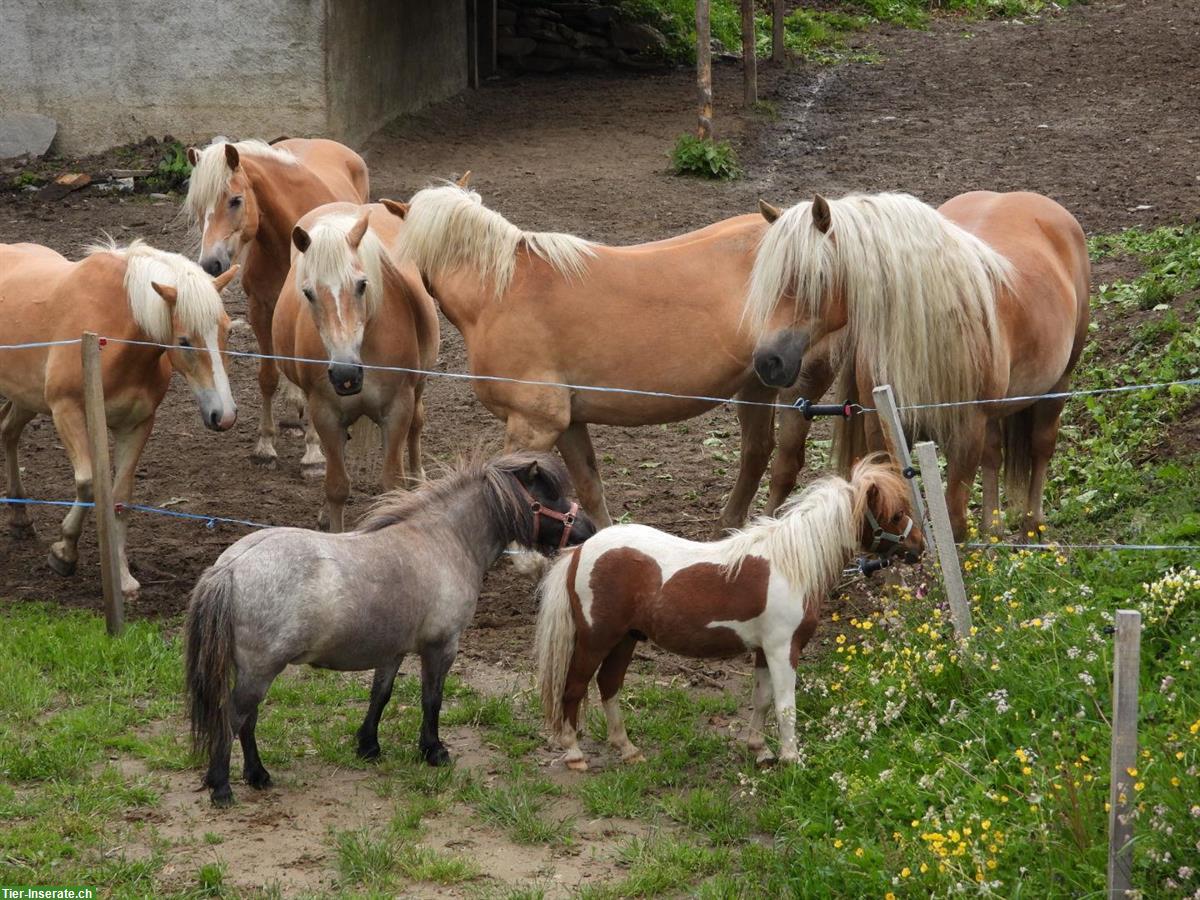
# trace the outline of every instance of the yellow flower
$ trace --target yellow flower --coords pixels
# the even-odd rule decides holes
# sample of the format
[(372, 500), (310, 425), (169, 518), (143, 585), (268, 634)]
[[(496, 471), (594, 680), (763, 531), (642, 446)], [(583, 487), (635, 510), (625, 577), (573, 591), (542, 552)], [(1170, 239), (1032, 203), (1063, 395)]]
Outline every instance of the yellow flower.
[(885, 895), (885, 900), (896, 900), (896, 896), (894, 892), (888, 891)]
[(840, 634), (835, 638), (836, 644), (844, 644), (846, 640), (845, 634)]
[(990, 819), (983, 819), (980, 824), (982, 829), (985, 831), (989, 830), (991, 826), (991, 822)]
[(839, 613), (835, 612), (831, 614), (831, 620), (834, 621), (839, 621), (840, 617)]
[(1176, 776), (1172, 776), (1170, 782), (1173, 787), (1178, 787), (1181, 783), (1180, 779)]
[(1138, 771), (1136, 767), (1129, 767), (1125, 770), (1130, 777), (1135, 777), (1138, 775)]
[(923, 874), (928, 871), (928, 867), (926, 863), (922, 862), (918, 870)]
[(1177, 751), (1175, 754), (1175, 759), (1178, 760), (1182, 760), (1184, 757), (1184, 753), (1181, 751)]
[(901, 877), (908, 878), (911, 874), (911, 869), (906, 866), (901, 871)]
[(843, 845), (843, 841), (840, 839), (836, 839), (833, 843), (835, 848), (841, 848)]
[(1028, 776), (1032, 774), (1032, 768), (1028, 766), (1024, 766), (1022, 769), (1022, 774)]
[(1134, 786), (1135, 791), (1142, 791), (1145, 787), (1145, 783), (1141, 781), (1137, 781)]
[(854, 851), (854, 855), (860, 858), (864, 856), (864, 851), (861, 846)]

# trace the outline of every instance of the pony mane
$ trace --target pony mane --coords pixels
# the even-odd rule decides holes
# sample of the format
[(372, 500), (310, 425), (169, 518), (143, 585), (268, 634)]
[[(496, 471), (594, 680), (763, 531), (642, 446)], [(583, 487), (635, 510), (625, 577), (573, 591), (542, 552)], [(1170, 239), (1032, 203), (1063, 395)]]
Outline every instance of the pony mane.
[(496, 298), (502, 296), (512, 281), (521, 244), (548, 263), (565, 278), (581, 277), (586, 271), (587, 259), (595, 255), (593, 243), (573, 235), (522, 231), (499, 214), (483, 205), (479, 194), (452, 184), (418, 190), (411, 200), (401, 241), (402, 252), (423, 272), (433, 277), (461, 267), (474, 268), (484, 282), (491, 280)]
[[(744, 315), (761, 331), (783, 296), (791, 296), (808, 316), (819, 317), (831, 294), (841, 292), (847, 306), (848, 340), (840, 345), (845, 356), (869, 366), (875, 384), (892, 384), (901, 405), (978, 399), (985, 375), (998, 352), (997, 293), (1009, 284), (1012, 266), (1000, 253), (917, 198), (902, 193), (856, 194), (828, 202), (833, 223), (827, 234), (814, 227), (811, 202), (800, 203), (784, 211), (763, 236), (753, 268)], [(960, 408), (903, 411), (907, 425), (924, 425), (940, 443), (958, 427), (965, 412)]]
[(111, 238), (106, 242), (89, 246), (86, 251), (88, 255), (108, 253), (124, 260), (126, 264), (124, 287), (134, 320), (150, 339), (159, 343), (174, 344), (175, 338), (172, 311), (166, 302), (152, 287), (152, 282), (173, 287), (178, 291), (174, 314), (185, 333), (202, 334), (217, 326), (225, 312), (220, 296), (211, 279), (196, 263), (179, 254), (156, 249), (139, 239), (122, 248)]
[(301, 289), (306, 280), (330, 284), (347, 284), (353, 276), (352, 258), (356, 254), (367, 281), (364, 302), (368, 320), (375, 315), (380, 306), (384, 292), (384, 272), (393, 270), (379, 238), (369, 226), (355, 251), (347, 243), (347, 235), (359, 219), (360, 214), (338, 213), (321, 217), (308, 232), (311, 242), (307, 250), (298, 255), (295, 281), (297, 289)]
[(260, 140), (249, 140), (230, 142), (222, 137), (217, 137), (207, 146), (198, 150), (199, 158), (191, 173), (185, 204), (193, 222), (200, 223), (228, 187), (233, 174), (226, 163), (224, 147), (227, 143), (233, 143), (239, 154), (260, 159), (268, 159), (287, 165), (296, 165), (300, 162), (290, 151), (272, 146)]
[(427, 512), (443, 520), (447, 502), (473, 486), (482, 486), (488, 520), (502, 533), (515, 533), (519, 542), (527, 544), (533, 525), (533, 514), (526, 499), (518, 490), (516, 476), (536, 462), (542, 475), (559, 495), (566, 496), (571, 484), (565, 465), (553, 454), (521, 451), (489, 459), (479, 449), (471, 454), (462, 458), (440, 479), (425, 482), (413, 490), (397, 489), (383, 494), (358, 524), (356, 531), (369, 533), (412, 520)]

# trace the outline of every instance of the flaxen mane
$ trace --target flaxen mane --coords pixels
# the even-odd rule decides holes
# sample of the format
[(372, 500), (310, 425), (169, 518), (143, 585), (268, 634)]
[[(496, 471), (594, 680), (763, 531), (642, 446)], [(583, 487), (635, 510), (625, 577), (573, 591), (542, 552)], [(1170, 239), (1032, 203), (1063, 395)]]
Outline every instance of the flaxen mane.
[(359, 214), (340, 213), (323, 216), (309, 229), (310, 245), (299, 257), (296, 267), (295, 285), (301, 291), (305, 284), (318, 282), (327, 284), (348, 285), (354, 276), (354, 258), (356, 254), (367, 283), (364, 299), (366, 316), (368, 320), (378, 311), (384, 292), (384, 271), (395, 273), (381, 242), (373, 230), (368, 227), (355, 251), (347, 241), (347, 235), (359, 219)]
[(152, 283), (173, 287), (177, 292), (174, 315), (183, 331), (192, 334), (204, 334), (217, 327), (224, 313), (224, 307), (211, 278), (194, 262), (178, 254), (157, 249), (137, 239), (123, 248), (110, 238), (108, 242), (87, 247), (88, 255), (111, 254), (125, 260), (124, 286), (135, 322), (155, 342), (175, 344), (175, 330), (171, 308), (153, 288)]
[[(185, 205), (194, 223), (203, 223), (205, 214), (210, 211), (228, 187), (233, 174), (226, 161), (224, 147), (230, 141), (218, 136), (207, 146), (199, 150), (199, 158), (191, 173)], [(287, 165), (299, 165), (299, 160), (289, 151), (258, 140), (232, 142), (239, 154), (256, 158), (272, 160)]]
[(518, 252), (522, 246), (548, 263), (565, 278), (581, 277), (586, 270), (588, 258), (594, 256), (593, 243), (569, 234), (523, 231), (496, 212), (485, 207), (478, 193), (450, 184), (420, 190), (411, 200), (401, 241), (402, 253), (430, 278), (464, 267), (475, 269), (484, 282), (490, 281), (496, 297), (502, 296), (510, 284), (515, 271)]
[[(828, 202), (833, 224), (826, 234), (813, 225), (812, 202), (800, 203), (784, 211), (763, 236), (752, 273), (744, 316), (760, 329), (764, 327), (782, 297), (795, 297), (799, 316), (821, 317), (830, 298), (840, 293), (846, 301), (848, 339), (840, 344), (846, 359), (870, 366), (873, 383), (892, 385), (902, 406), (978, 398), (998, 351), (997, 294), (1009, 284), (1011, 266), (1003, 256), (931, 207), (908, 194), (852, 195)], [(902, 411), (908, 425), (923, 427), (942, 443), (962, 425), (963, 408)]]

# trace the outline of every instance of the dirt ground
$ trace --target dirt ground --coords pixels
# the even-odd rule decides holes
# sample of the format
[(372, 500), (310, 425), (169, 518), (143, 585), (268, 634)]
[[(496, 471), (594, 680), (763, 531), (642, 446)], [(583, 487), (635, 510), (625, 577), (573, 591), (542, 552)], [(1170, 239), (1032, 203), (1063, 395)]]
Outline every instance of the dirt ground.
[[(525, 228), (566, 231), (614, 244), (657, 239), (753, 209), (758, 196), (786, 205), (820, 191), (834, 196), (854, 190), (905, 189), (934, 204), (969, 188), (1032, 189), (1055, 197), (1075, 213), (1089, 233), (1194, 219), (1200, 172), (1196, 165), (1200, 100), (1188, 78), (1200, 47), (1200, 8), (1188, 0), (1134, 0), (1122, 3), (1098, 2), (1019, 22), (940, 20), (926, 31), (879, 29), (860, 38), (881, 53), (882, 63), (764, 70), (760, 85), (779, 116), (739, 113), (739, 70), (726, 66), (716, 70), (717, 130), (738, 146), (748, 177), (728, 185), (671, 177), (665, 151), (693, 122), (693, 86), (689, 70), (633, 75), (589, 75), (497, 81), (394, 123), (365, 144), (374, 196), (404, 198), (431, 181), (470, 169), (486, 203)], [(259, 401), (249, 360), (229, 363), (241, 417), (234, 432), (215, 436), (204, 430), (179, 379), (164, 405), (138, 474), (137, 502), (280, 524), (313, 524), (319, 504), (320, 484), (300, 480), (300, 434), (283, 435), (279, 467), (268, 472), (250, 464)], [(696, 537), (707, 535), (732, 481), (738, 429), (731, 410), (721, 409), (685, 424), (629, 430), (598, 428), (595, 437), (613, 513)], [(192, 253), (195, 244), (177, 202), (104, 196), (89, 188), (56, 202), (17, 192), (0, 194), (0, 241), (35, 241), (69, 254), (105, 233), (124, 239), (142, 236), (163, 247)], [(243, 531), (234, 525), (215, 527), (143, 514), (133, 518), (129, 542), (134, 571), (145, 588), (130, 617), (179, 613), (197, 574)], [(50, 573), (43, 560), (61, 519), (59, 510), (37, 509), (38, 541), (18, 542), (0, 533), (0, 596), (100, 608), (94, 530), (86, 529), (78, 575), (65, 581)], [(531, 582), (504, 563), (489, 577), (474, 626), (463, 639), (464, 657), (488, 661), (527, 657), (534, 606)], [(426, 454), (440, 460), (479, 440), (498, 442), (502, 431), (462, 382), (434, 379), (427, 390)], [(69, 498), (72, 478), (51, 423), (43, 418), (28, 428), (21, 451), (29, 497)], [(450, 372), (464, 369), (462, 339), (446, 324), (440, 366)], [(232, 315), (245, 316), (244, 298), (236, 288), (228, 296)], [(233, 339), (235, 349), (255, 350), (248, 328)], [(370, 484), (353, 499), (352, 515), (364, 509)]]

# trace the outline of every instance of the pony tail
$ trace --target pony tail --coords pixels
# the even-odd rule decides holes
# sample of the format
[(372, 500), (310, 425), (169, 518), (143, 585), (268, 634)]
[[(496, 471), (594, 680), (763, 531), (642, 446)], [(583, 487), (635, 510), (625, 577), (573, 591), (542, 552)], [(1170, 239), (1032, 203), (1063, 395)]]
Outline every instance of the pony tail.
[[(563, 724), (563, 695), (567, 677), (574, 653), (576, 630), (570, 596), (569, 585), (579, 553), (575, 551), (563, 554), (554, 564), (539, 586), (539, 608), (536, 626), (535, 655), (544, 721), (554, 738), (560, 734)], [(579, 721), (582, 721), (582, 705)]]
[[(1009, 507), (1019, 512), (1025, 512), (1032, 473), (1033, 405), (1001, 420), (1004, 466), (1005, 498)], [(985, 510), (985, 521), (992, 515), (991, 510)]]
[(235, 652), (232, 593), (232, 573), (227, 569), (209, 568), (201, 577), (193, 591), (187, 615), (185, 677), (193, 752), (206, 755), (210, 760), (230, 738), (230, 684)]
[[(859, 414), (847, 419), (843, 418), (835, 422), (831, 455), (836, 469), (844, 478), (849, 478), (855, 461), (863, 456), (867, 450), (864, 417)], [(861, 403), (858, 391), (857, 370), (855, 360), (851, 354), (845, 360), (840, 371), (837, 384), (837, 397), (851, 403)]]

